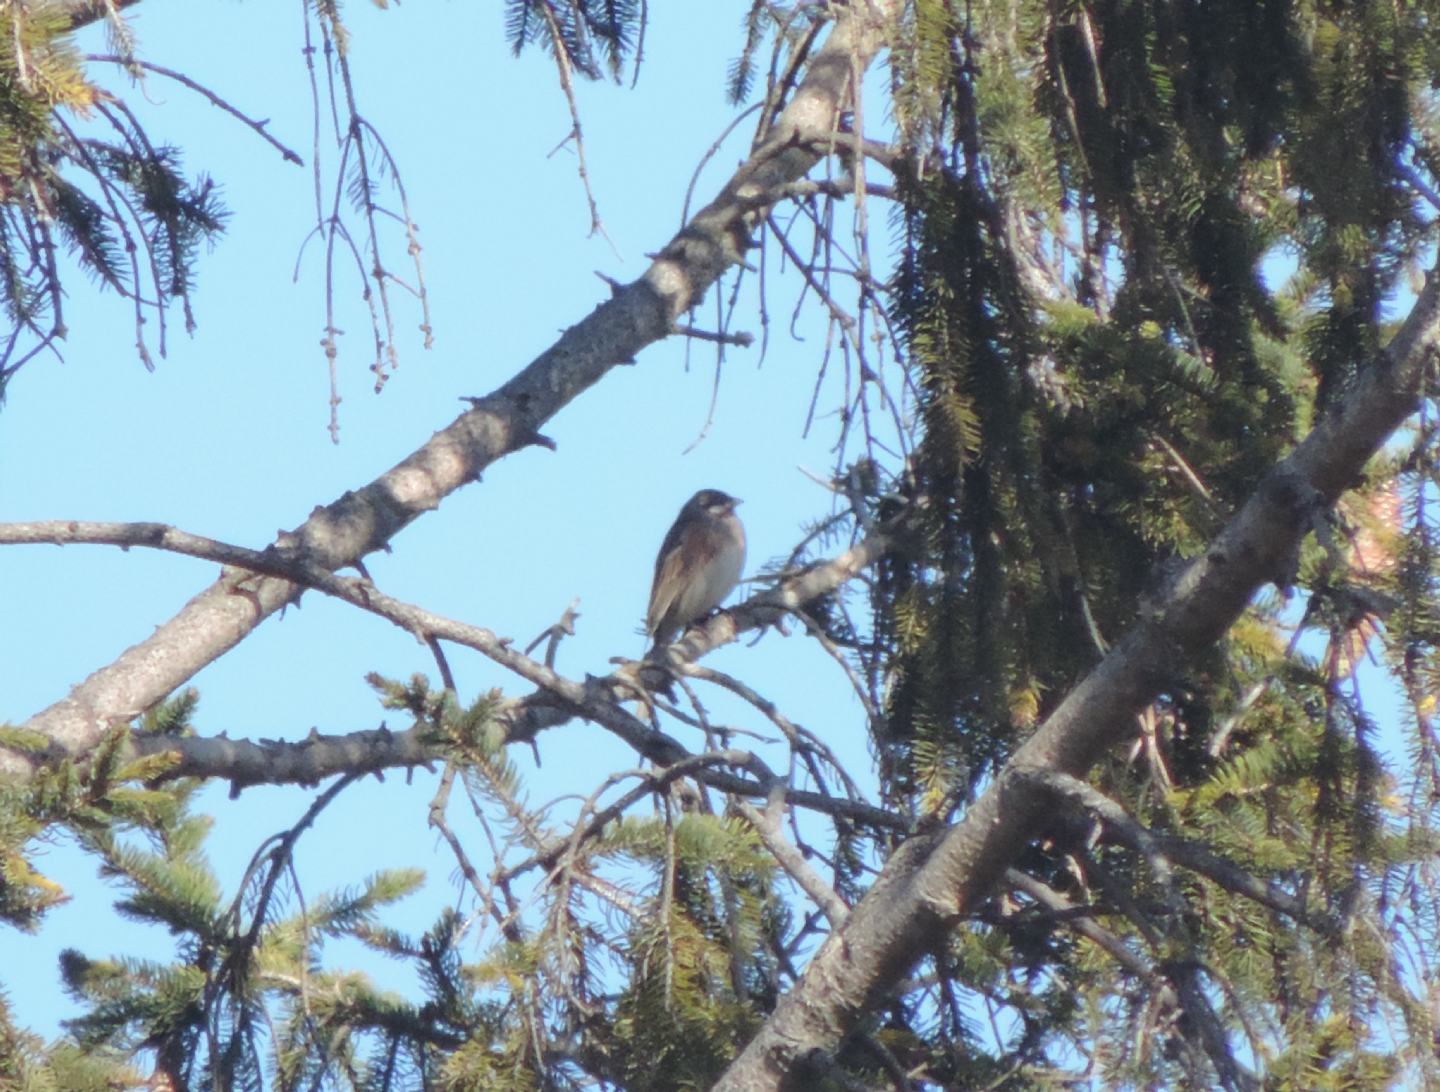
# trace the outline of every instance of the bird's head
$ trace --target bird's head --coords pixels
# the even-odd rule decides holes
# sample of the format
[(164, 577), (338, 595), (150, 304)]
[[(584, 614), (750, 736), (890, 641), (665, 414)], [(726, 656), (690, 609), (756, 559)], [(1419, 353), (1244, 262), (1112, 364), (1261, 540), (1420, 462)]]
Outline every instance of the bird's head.
[(705, 489), (696, 493), (686, 506), (697, 514), (705, 514), (718, 519), (731, 514), (741, 501), (719, 490)]

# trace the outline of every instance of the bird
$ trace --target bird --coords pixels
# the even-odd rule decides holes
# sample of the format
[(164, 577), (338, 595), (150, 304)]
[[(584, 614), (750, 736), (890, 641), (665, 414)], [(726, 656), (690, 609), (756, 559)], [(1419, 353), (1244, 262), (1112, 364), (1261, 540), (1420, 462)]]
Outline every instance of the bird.
[(687, 501), (662, 542), (656, 561), (654, 578), (646, 619), (646, 633), (653, 641), (652, 654), (670, 644), (682, 631), (717, 607), (737, 585), (744, 564), (746, 548), (745, 530), (734, 509), (742, 502), (718, 489), (702, 489)]

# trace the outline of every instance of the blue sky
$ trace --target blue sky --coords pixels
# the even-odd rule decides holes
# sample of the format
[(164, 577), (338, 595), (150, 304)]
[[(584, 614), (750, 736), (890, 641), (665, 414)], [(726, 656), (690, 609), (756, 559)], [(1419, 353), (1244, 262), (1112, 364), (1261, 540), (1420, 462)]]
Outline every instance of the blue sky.
[[(571, 123), (550, 59), (539, 51), (509, 55), (499, 5), (413, 4), (383, 12), (361, 2), (347, 6), (360, 107), (400, 162), (423, 247), (435, 334), (434, 349), (422, 350), (418, 312), (399, 302), (401, 367), (379, 397), (370, 392), (367, 321), (354, 278), (340, 277), (341, 444), (329, 441), (321, 253), (312, 246), (292, 283), (298, 248), (313, 224), (309, 87), (301, 54), (301, 5), (143, 0), (132, 17), (145, 59), (193, 74), (307, 158), (305, 169), (288, 164), (251, 132), (182, 87), (152, 75), (135, 99), (152, 136), (183, 147), (188, 170), (213, 173), (233, 214), (227, 235), (200, 266), (194, 338), (172, 326), (169, 355), (148, 375), (133, 353), (130, 307), (71, 275), (64, 363), (42, 356), (17, 375), (0, 416), (0, 520), (53, 518), (155, 520), (255, 548), (404, 457), (464, 408), (456, 399), (495, 388), (609, 293), (596, 271), (630, 281), (679, 225), (684, 192), (702, 155), (736, 114), (723, 96), (727, 65), (740, 46), (742, 3), (654, 5), (638, 88), (579, 84), (590, 174), (610, 241), (587, 237), (590, 215), (564, 138)], [(635, 656), (656, 547), (681, 503), (698, 487), (716, 486), (743, 498), (752, 571), (790, 549), (803, 522), (828, 510), (828, 497), (796, 467), (824, 474), (833, 461), (833, 420), (800, 437), (823, 345), (824, 327), (807, 321), (802, 342), (787, 332), (797, 285), (771, 276), (771, 351), (731, 350), (706, 440), (685, 455), (706, 422), (714, 374), (714, 348), (672, 339), (611, 374), (546, 427), (559, 449), (514, 454), (403, 533), (367, 567), (386, 592), (527, 643), (579, 596), (580, 630), (557, 665), (572, 677), (607, 671), (610, 656)], [(215, 578), (215, 565), (143, 551), (77, 547), (9, 549), (0, 559), (0, 720), (23, 721), (162, 622)], [(362, 676), (436, 672), (427, 652), (404, 632), (310, 594), (197, 677), (200, 732), (275, 739), (375, 727), (385, 717)], [(328, 810), (302, 843), (298, 861), (313, 891), (386, 866), (424, 865), (437, 892), (454, 891), (452, 860), (424, 825), (434, 778), (422, 771), (359, 784)], [(0, 968), (20, 1020), (48, 1037), (73, 1009), (56, 988), (55, 953), (71, 944), (96, 957), (133, 950), (163, 957), (167, 939), (116, 918), (91, 863), (58, 845), (39, 861), (76, 896), (33, 937), (0, 931)], [(866, 769), (863, 720), (837, 668), (773, 632), (757, 646), (724, 649), (711, 662), (738, 673)], [(212, 847), (223, 883), (231, 890), (257, 842), (300, 817), (314, 792), (258, 787), (229, 802), (221, 785), (202, 798), (219, 819)], [(635, 758), (594, 727), (575, 724), (543, 737), (533, 799), (592, 789), (601, 771), (635, 766)], [(463, 695), (523, 688), (469, 652), (450, 655)], [(695, 197), (706, 201), (745, 152), (748, 121), (707, 165)], [(404, 928), (424, 928), (439, 905), (427, 896), (396, 917)], [(735, 326), (761, 333), (748, 304)], [(695, 323), (714, 327), (713, 293)], [(820, 411), (832, 409), (839, 386), (822, 392)], [(105, 51), (94, 30), (81, 44)], [(734, 709), (735, 723), (765, 729)]]

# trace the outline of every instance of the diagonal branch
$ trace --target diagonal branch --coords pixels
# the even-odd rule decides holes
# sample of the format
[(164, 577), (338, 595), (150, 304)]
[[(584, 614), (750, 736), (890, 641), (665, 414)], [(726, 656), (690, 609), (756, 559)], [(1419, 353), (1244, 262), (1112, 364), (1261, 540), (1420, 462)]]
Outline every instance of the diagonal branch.
[(1340, 404), (1325, 414), (1303, 443), (1268, 473), (1242, 509), (1018, 751), (960, 822), (944, 831), (914, 837), (894, 853), (871, 889), (821, 948), (801, 978), (715, 1088), (749, 1092), (787, 1087), (801, 1060), (833, 1051), (865, 1014), (876, 1010), (913, 966), (1002, 879), (1053, 802), (1033, 780), (1057, 772), (1081, 778), (1107, 750), (1126, 739), (1136, 716), (1170, 684), (1180, 669), (1220, 639), (1264, 584), (1284, 579), (1315, 516), (1361, 478), (1366, 462), (1417, 407), (1421, 382), (1440, 345), (1440, 270), (1432, 270), (1406, 321), (1383, 352), (1365, 369)]
[[(343, 577), (275, 548), (256, 551), (180, 531), (165, 524), (64, 521), (0, 524), (0, 544), (104, 544), (161, 549), (241, 567), (322, 592), (384, 618), (429, 643), (441, 638), (474, 649), (538, 687), (530, 696), (505, 702), (495, 714), (509, 742), (533, 739), (538, 732), (581, 716), (606, 728), (648, 759), (665, 767), (694, 758), (677, 739), (649, 727), (622, 707), (641, 686), (632, 663), (609, 677), (575, 682), (512, 647), (511, 642), (484, 628), (451, 619), (386, 595), (367, 580)], [(314, 733), (300, 741), (213, 738), (135, 737), (137, 753), (176, 752), (180, 760), (166, 776), (220, 777), (230, 781), (234, 791), (257, 783), (315, 783), (331, 774), (378, 772), (386, 768), (423, 766), (442, 756), (440, 747), (419, 727), (395, 733), (383, 727), (339, 736)], [(894, 544), (891, 535), (879, 531), (832, 560), (811, 566), (693, 631), (675, 652), (689, 660), (775, 622), (788, 611), (834, 591), (884, 554)], [(880, 829), (907, 830), (907, 820), (864, 802), (795, 789), (782, 789), (785, 802)], [(720, 791), (762, 798), (780, 789), (771, 777), (747, 778), (721, 770), (705, 769), (693, 776)]]
[[(699, 302), (724, 271), (743, 260), (755, 227), (766, 216), (766, 196), (803, 177), (832, 146), (831, 137), (851, 94), (852, 63), (867, 66), (884, 42), (886, 18), (895, 0), (868, 0), (842, 8), (826, 44), (812, 57), (806, 75), (766, 140), (739, 168), (712, 203), (700, 212), (664, 247), (640, 279), (624, 287), (564, 333), (552, 347), (375, 481), (313, 512), (302, 526), (281, 536), (275, 546), (324, 569), (339, 569), (386, 545), (401, 529), (504, 456), (545, 440), (538, 431), (549, 418), (620, 364), (670, 333), (681, 316)], [(48, 737), (55, 753), (77, 756), (95, 745), (109, 727), (140, 714), (246, 638), (263, 620), (294, 599), (300, 587), (285, 579), (228, 572), (149, 636), (76, 686), (68, 696), (32, 717), (24, 727)], [(0, 778), (27, 778), (36, 768), (31, 757), (0, 749)]]
[[(484, 628), (453, 620), (390, 597), (366, 580), (340, 576), (294, 552), (272, 546), (260, 552), (151, 522), (126, 523), (59, 520), (0, 524), (0, 546), (26, 544), (95, 544), (153, 548), (213, 561), (254, 574), (286, 581), (297, 592), (309, 587), (388, 620), (423, 639), (441, 638), (472, 648), (539, 687), (531, 696), (513, 702), (506, 714), (510, 740), (530, 740), (543, 729), (566, 723), (580, 712), (606, 723), (590, 703), (615, 706), (634, 697), (640, 682), (635, 672), (662, 674), (652, 665), (631, 665), (606, 678), (590, 678), (584, 687), (558, 676), (549, 663), (541, 663), (514, 649), (511, 641)], [(742, 634), (777, 623), (784, 615), (835, 591), (899, 544), (891, 529), (881, 529), (831, 560), (815, 563), (766, 591), (692, 629), (672, 650), (678, 667), (739, 639)], [(633, 725), (626, 730), (631, 735), (650, 731)]]
[(195, 92), (251, 129), (279, 152), (286, 161), (303, 166), (302, 158), (273, 135), (268, 128), (268, 121), (253, 118), (243, 112), (209, 88), (181, 72), (161, 65), (118, 54), (89, 54), (86, 59), (92, 62), (108, 63), (125, 66), (138, 66), (141, 70), (151, 72), (175, 81)]
[(832, 929), (840, 929), (850, 910), (841, 895), (813, 869), (801, 851), (787, 840), (781, 828), (779, 806), (784, 803), (783, 792), (774, 792), (763, 810), (743, 800), (736, 801), (735, 808), (752, 826), (770, 853), (801, 890), (816, 904), (829, 922)]
[(1031, 770), (1022, 774), (1038, 787), (1049, 790), (1068, 803), (1102, 820), (1114, 837), (1150, 860), (1154, 869), (1160, 861), (1168, 871), (1168, 862), (1173, 861), (1205, 876), (1224, 888), (1283, 914), (1325, 935), (1334, 935), (1339, 929), (1338, 923), (1307, 908), (1304, 902), (1273, 885), (1267, 885), (1244, 870), (1191, 840), (1150, 830), (1127, 812), (1121, 805), (1079, 778), (1053, 770)]

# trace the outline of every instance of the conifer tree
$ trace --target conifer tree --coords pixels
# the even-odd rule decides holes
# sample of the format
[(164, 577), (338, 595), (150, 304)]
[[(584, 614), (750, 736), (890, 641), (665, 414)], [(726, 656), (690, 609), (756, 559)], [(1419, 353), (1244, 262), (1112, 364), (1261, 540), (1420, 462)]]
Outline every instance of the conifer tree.
[[(128, 893), (118, 910), (176, 937), (169, 962), (76, 949), (58, 971), (86, 1014), (45, 1046), (0, 1002), (0, 1087), (214, 1088), (1400, 1088), (1440, 1086), (1436, 823), (1440, 818), (1433, 360), (1440, 333), (1440, 282), (1432, 269), (1440, 194), (1440, 14), (1432, 4), (1133, 0), (879, 0), (781, 5), (758, 0), (742, 9), (727, 95), (758, 107), (750, 156), (649, 267), (388, 474), (337, 499), (262, 551), (150, 524), (0, 524), (0, 544), (88, 542), (169, 550), (223, 562), (227, 572), (143, 645), (26, 722), (0, 730), (0, 916), (9, 930), (31, 929), (60, 896), (36, 850), (48, 833), (67, 830)], [(648, 345), (681, 331), (712, 292), (739, 299), (766, 261), (782, 262), (830, 325), (834, 349), (816, 366), (845, 372), (829, 513), (819, 515), (756, 595), (694, 629), (668, 658), (581, 677), (555, 667), (570, 616), (549, 633), (548, 655), (341, 573), (502, 457), (540, 443), (547, 419)], [(143, 309), (186, 299), (198, 245), (224, 225), (212, 192), (119, 106), (99, 105), (69, 35), (87, 19), (112, 20), (127, 64), (123, 3), (14, 3), (0, 45), (0, 289), (14, 329), (1, 379), (64, 329), (56, 248)], [(207, 736), (189, 678), (302, 592), (335, 598), (420, 635), (435, 651), (435, 675), (370, 680), (399, 729), (281, 743)], [(422, 883), (418, 870), (382, 870), (324, 892), (296, 873), (293, 850), (317, 815), (361, 776), (429, 764), (437, 773), (430, 819), (467, 887), (468, 916), (444, 906), (418, 936), (387, 924), (387, 910)], [(779, 625), (802, 633), (839, 664), (862, 705), (875, 768), (847, 768), (796, 712), (704, 662), (711, 650)], [(645, 3), (508, 0), (499, 34), (549, 55), (581, 136), (575, 79), (623, 79), (643, 54)], [(261, 844), (238, 879), (213, 868), (194, 792), (209, 779), (312, 787), (296, 825)], [(636, 768), (598, 773), (574, 808), (534, 799), (512, 753), (579, 717), (634, 749)], [(386, 282), (379, 179), (393, 166), (381, 138), (342, 95), (351, 216)], [(420, 991), (399, 997), (326, 957), (325, 942), (343, 936), (415, 968)], [(776, 756), (709, 723), (704, 693), (735, 694), (784, 744)], [(473, 648), (512, 673), (512, 690), (460, 694), (441, 643)], [(1357, 665), (1403, 696), (1403, 756), (1381, 751)], [(342, 70), (348, 37), (339, 4), (311, 0), (306, 8)], [(108, 146), (77, 139), (64, 118), (88, 102), (115, 128)], [(485, 818), (487, 846), (456, 835), (452, 797)], [(127, 272), (131, 232), (153, 273)], [(377, 334), (377, 376), (396, 347)]]

